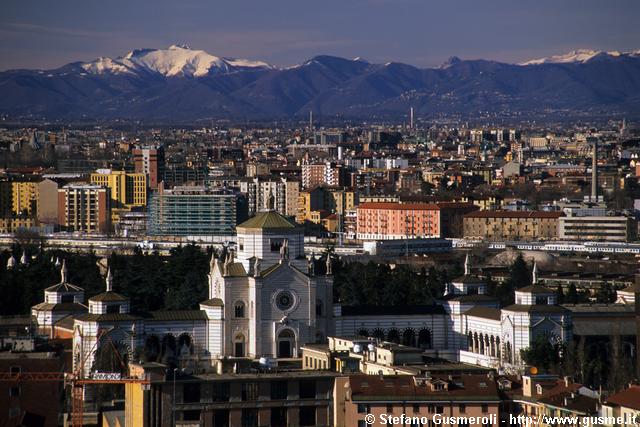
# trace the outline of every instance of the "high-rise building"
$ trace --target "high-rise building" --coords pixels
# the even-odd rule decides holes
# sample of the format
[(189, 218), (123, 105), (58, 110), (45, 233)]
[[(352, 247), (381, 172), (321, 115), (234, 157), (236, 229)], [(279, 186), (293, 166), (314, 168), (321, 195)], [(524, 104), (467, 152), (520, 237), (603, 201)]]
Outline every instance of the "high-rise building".
[(151, 196), (149, 204), (148, 221), (148, 234), (153, 235), (178, 236), (204, 236), (219, 235), (228, 236), (234, 233), (237, 220), (237, 210), (238, 196), (233, 194), (215, 193), (203, 187), (176, 187), (171, 190), (165, 190), (161, 188)]
[(114, 171), (110, 169), (99, 169), (90, 176), (91, 184), (98, 185), (110, 188), (111, 204), (113, 219), (114, 223), (119, 217), (119, 213), (123, 211), (130, 211), (133, 209), (142, 209), (146, 207), (147, 201), (147, 175), (144, 173), (130, 173), (123, 171)]
[(69, 184), (58, 190), (58, 224), (64, 229), (68, 231), (80, 231), (88, 233), (107, 233), (110, 227), (111, 205), (110, 188), (95, 185), (77, 184)]
[(135, 168), (135, 172), (140, 173), (147, 174), (149, 189), (156, 190), (163, 177), (165, 166), (164, 168), (165, 161), (164, 148), (160, 146), (161, 147), (140, 147), (133, 150)]

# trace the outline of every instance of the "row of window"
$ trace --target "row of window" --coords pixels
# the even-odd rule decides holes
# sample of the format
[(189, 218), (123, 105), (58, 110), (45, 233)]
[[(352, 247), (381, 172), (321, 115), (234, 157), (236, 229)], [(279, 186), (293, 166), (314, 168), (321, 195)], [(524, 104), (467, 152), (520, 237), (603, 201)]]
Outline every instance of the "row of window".
[[(427, 413), (436, 414), (444, 414), (444, 406), (442, 405), (429, 404), (427, 407)], [(357, 412), (360, 414), (368, 414), (372, 412), (372, 406), (374, 405), (369, 404), (359, 403), (357, 406)], [(457, 404), (459, 413), (463, 414), (466, 413), (467, 405), (463, 403)], [(422, 408), (420, 404), (413, 404), (413, 413), (417, 414), (421, 413)], [(393, 413), (395, 408), (394, 404), (388, 403), (386, 406), (386, 413)], [(488, 413), (488, 404), (481, 404), (481, 412), (484, 414)], [(406, 410), (403, 402), (396, 407), (402, 410)]]

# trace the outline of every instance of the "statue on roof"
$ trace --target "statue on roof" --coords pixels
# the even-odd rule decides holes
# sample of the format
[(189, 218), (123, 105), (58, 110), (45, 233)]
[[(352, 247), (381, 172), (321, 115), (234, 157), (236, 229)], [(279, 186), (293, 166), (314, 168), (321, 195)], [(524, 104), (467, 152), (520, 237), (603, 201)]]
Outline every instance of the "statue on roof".
[(532, 284), (535, 285), (538, 283), (538, 276), (537, 263), (534, 261), (532, 272)]
[(313, 276), (315, 272), (314, 273), (315, 268), (315, 264), (312, 256), (309, 256), (307, 260), (308, 274), (309, 276)]
[(270, 212), (271, 211), (275, 210), (275, 198), (272, 192), (270, 194), (267, 200), (267, 208)]
[(11, 255), (7, 261), (7, 269), (11, 269), (15, 267), (16, 263), (16, 260), (13, 254), (11, 254)]
[(326, 259), (326, 274), (328, 275), (332, 275), (332, 259), (331, 254), (328, 253)]
[(254, 272), (254, 277), (259, 277), (260, 275), (260, 259), (257, 257), (256, 256), (254, 263), (254, 269), (253, 274)]
[(289, 255), (288, 246), (288, 239), (284, 239), (284, 240), (280, 248), (280, 258), (281, 260), (288, 259)]
[(113, 280), (110, 267), (109, 266), (105, 280), (106, 286), (106, 292), (111, 292), (113, 289)]
[(470, 263), (469, 255), (467, 252), (464, 264), (464, 276), (469, 275), (471, 274), (471, 270)]
[(63, 260), (62, 266), (61, 269), (61, 282), (62, 284), (67, 283), (67, 273), (66, 260)]

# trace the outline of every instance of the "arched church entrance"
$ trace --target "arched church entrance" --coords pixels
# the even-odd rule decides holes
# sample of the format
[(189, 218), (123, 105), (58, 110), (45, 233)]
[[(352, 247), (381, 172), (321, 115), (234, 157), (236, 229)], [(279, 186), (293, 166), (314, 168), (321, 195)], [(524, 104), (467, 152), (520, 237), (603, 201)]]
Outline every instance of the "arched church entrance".
[(295, 336), (293, 332), (289, 329), (284, 329), (278, 334), (277, 339), (277, 358), (289, 358), (293, 357), (293, 351), (295, 343)]

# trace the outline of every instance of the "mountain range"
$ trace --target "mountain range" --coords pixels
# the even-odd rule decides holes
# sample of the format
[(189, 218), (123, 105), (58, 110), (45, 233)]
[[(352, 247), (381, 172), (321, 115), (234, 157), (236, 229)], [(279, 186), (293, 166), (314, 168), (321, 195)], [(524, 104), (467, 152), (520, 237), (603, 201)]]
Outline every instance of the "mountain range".
[(566, 54), (511, 64), (485, 60), (462, 60), (453, 56), (438, 68), (420, 68), (401, 63), (372, 64), (360, 58), (348, 59), (331, 56), (318, 56), (293, 67), (277, 67), (261, 61), (218, 57), (186, 46), (174, 45), (164, 49), (139, 49), (117, 58), (101, 58), (88, 62), (74, 62), (53, 70), (12, 70), (0, 72), (0, 114), (18, 118), (41, 117), (62, 119), (81, 118), (117, 119), (126, 118), (183, 121), (199, 119), (271, 119), (306, 116), (312, 110), (315, 116), (354, 118), (379, 117), (393, 118), (404, 117), (412, 106), (419, 117), (448, 114), (469, 115), (484, 113), (580, 112), (584, 114), (617, 114), (638, 115), (640, 111), (640, 51), (630, 52), (579, 50)]

